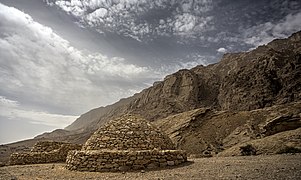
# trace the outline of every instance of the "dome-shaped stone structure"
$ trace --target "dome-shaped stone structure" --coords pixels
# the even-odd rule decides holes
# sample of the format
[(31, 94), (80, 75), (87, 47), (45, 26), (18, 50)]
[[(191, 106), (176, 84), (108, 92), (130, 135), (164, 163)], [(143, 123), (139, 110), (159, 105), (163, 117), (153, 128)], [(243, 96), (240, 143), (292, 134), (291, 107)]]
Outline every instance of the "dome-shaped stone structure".
[(86, 142), (81, 151), (70, 151), (67, 157), (66, 164), (67, 162), (67, 169), (71, 170), (86, 171), (119, 171), (143, 169), (150, 169), (177, 165), (187, 161), (187, 156), (185, 151), (180, 150), (176, 150), (170, 138), (165, 134), (141, 117), (134, 115), (124, 115), (114, 120), (110, 121), (105, 125), (98, 129)]
[(175, 148), (171, 140), (167, 135), (163, 133), (157, 128), (152, 125), (144, 119), (138, 116), (130, 115), (126, 115), (113, 120), (106, 124), (94, 133), (87, 141), (84, 146), (82, 150), (98, 150), (102, 149), (119, 150), (151, 150), (155, 148), (162, 150), (171, 150), (175, 149)]

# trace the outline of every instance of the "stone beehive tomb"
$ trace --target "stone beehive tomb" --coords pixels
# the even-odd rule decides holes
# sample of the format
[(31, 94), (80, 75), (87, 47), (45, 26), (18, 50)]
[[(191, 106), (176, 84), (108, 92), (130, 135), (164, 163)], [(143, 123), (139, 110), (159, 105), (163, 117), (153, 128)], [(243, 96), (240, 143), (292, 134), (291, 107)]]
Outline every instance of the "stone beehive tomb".
[(64, 162), (66, 161), (66, 157), (69, 151), (72, 150), (77, 150), (81, 149), (82, 145), (66, 143), (62, 142), (48, 141), (39, 141), (41, 142), (37, 142), (31, 150), (31, 152), (17, 153), (15, 153), (11, 154), (9, 162), (10, 165), (19, 165), (30, 164), (47, 163)]
[(81, 151), (69, 151), (66, 162), (67, 164), (67, 169), (71, 170), (86, 171), (123, 171), (143, 169), (152, 169), (170, 166), (175, 166), (187, 161), (187, 153), (181, 150), (176, 150), (170, 138), (141, 117), (133, 115), (124, 115), (106, 124), (96, 131), (87, 141), (84, 145)]

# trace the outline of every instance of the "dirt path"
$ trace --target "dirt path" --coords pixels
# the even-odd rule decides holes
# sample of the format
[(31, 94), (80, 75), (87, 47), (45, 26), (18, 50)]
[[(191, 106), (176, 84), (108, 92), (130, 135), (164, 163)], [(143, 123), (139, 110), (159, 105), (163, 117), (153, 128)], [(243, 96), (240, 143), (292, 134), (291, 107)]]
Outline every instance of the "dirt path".
[(36, 180), (41, 179), (153, 179), (157, 180), (162, 179), (166, 180), (183, 179), (280, 179), (301, 179), (301, 154), (297, 155), (282, 155), (264, 156), (242, 157), (222, 157), (198, 159), (190, 159), (190, 162), (183, 166), (177, 168), (143, 172), (139, 171), (135, 172), (117, 173), (82, 172), (67, 171), (69, 170), (64, 169), (64, 164), (42, 164), (36, 165), (14, 166), (0, 167), (0, 179), (7, 179), (12, 180), (16, 179), (25, 180), (32, 179)]

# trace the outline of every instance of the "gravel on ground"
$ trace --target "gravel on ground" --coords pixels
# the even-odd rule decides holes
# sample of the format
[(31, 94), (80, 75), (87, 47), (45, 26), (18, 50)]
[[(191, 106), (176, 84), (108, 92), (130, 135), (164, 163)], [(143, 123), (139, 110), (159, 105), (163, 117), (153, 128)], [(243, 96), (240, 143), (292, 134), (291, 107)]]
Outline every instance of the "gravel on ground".
[(46, 164), (26, 165), (6, 166), (0, 168), (0, 179), (7, 180), (33, 180), (56, 179), (56, 180), (63, 179), (111, 179), (126, 179), (130, 180), (135, 179), (165, 180), (186, 179), (192, 180), (203, 179), (269, 179), (282, 179), (289, 179), (294, 180), (301, 179), (301, 154), (285, 154), (287, 155), (251, 156), (227, 157), (219, 157), (205, 158), (189, 159), (189, 162), (179, 167), (167, 169), (155, 170), (149, 171), (151, 170), (128, 172), (82, 172), (70, 171), (65, 169), (65, 164), (62, 163), (58, 164)]

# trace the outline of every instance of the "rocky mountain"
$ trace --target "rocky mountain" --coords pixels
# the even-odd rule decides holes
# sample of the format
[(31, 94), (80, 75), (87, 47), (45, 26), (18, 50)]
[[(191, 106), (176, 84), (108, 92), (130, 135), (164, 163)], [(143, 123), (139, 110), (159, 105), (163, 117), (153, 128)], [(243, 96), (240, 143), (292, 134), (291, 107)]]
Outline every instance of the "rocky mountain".
[(301, 114), (301, 30), (285, 39), (278, 39), (248, 52), (225, 54), (220, 62), (206, 66), (200, 65), (191, 69), (184, 69), (168, 76), (162, 81), (156, 82), (150, 87), (131, 97), (123, 99), (111, 105), (94, 109), (82, 115), (70, 125), (63, 130), (57, 130), (37, 136), (34, 140), (49, 139), (78, 143), (84, 143), (96, 129), (111, 119), (126, 113), (138, 114), (154, 123), (169, 135), (177, 147), (197, 156), (215, 156), (218, 152), (220, 156), (238, 155), (247, 149), (246, 154), (269, 154), (285, 152), (290, 150), (301, 152), (300, 132), (301, 122), (300, 118)]
[(297, 32), (288, 38), (275, 40), (266, 45), (257, 48), (248, 52), (229, 54), (225, 54), (219, 63), (208, 65), (210, 66), (198, 66), (189, 70), (185, 69), (167, 76), (163, 81), (154, 83), (152, 87), (148, 88), (137, 94), (131, 97), (123, 99), (112, 105), (91, 110), (79, 117), (76, 121), (66, 128), (66, 130), (83, 132), (94, 130), (110, 119), (125, 113), (137, 113), (152, 121), (172, 115), (199, 108), (209, 108), (222, 111), (227, 110), (240, 110), (242, 111), (268, 107), (279, 104), (283, 104), (300, 100), (301, 96), (301, 32)]

